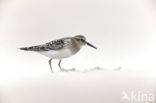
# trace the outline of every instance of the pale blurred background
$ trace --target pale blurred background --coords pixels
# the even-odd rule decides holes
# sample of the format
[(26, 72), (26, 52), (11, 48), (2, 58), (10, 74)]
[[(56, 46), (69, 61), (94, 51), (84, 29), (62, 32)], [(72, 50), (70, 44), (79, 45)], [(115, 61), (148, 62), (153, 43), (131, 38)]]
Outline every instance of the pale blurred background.
[[(48, 42), (55, 39), (70, 36), (78, 35), (82, 35), (86, 36), (88, 41), (95, 45), (98, 49), (98, 51), (86, 46), (77, 54), (72, 57), (62, 60), (62, 66), (66, 69), (75, 68), (81, 70), (97, 67), (99, 67), (110, 70), (121, 66), (123, 70), (131, 71), (150, 72), (149, 76), (156, 73), (156, 63), (155, 65), (156, 57), (156, 0), (1, 0), (0, 3), (0, 62), (0, 76), (1, 84), (19, 79), (24, 76), (39, 76), (44, 73), (50, 75), (50, 69), (48, 63), (49, 58), (43, 56), (39, 54), (31, 52), (27, 52), (18, 50), (19, 47), (29, 46), (41, 44)], [(58, 61), (54, 59), (53, 66), (56, 71), (60, 70), (57, 65)], [(152, 83), (155, 83), (155, 79), (152, 77)]]

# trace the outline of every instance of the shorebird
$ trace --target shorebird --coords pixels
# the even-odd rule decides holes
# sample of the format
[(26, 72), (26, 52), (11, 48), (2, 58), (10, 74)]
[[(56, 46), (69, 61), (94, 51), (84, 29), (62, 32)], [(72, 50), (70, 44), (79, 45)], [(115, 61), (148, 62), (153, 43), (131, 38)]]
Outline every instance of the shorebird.
[(63, 58), (66, 58), (72, 56), (78, 52), (84, 45), (87, 45), (94, 48), (94, 49), (98, 49), (97, 48), (88, 42), (86, 41), (86, 37), (82, 35), (77, 35), (73, 37), (67, 37), (51, 41), (47, 43), (40, 45), (35, 46), (25, 47), (20, 48), (20, 50), (30, 51), (34, 51), (41, 54), (46, 56), (50, 58), (49, 63), (50, 68), (52, 73), (53, 71), (51, 63), (52, 59), (60, 59), (58, 65), (61, 71), (64, 70), (61, 67), (61, 62)]

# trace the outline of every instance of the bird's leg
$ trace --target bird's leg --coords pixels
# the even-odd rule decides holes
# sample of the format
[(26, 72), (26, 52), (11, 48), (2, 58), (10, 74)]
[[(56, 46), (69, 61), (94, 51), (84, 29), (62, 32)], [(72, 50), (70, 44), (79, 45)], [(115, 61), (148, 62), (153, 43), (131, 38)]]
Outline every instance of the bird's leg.
[(63, 69), (61, 67), (61, 63), (62, 59), (61, 58), (58, 64), (59, 67), (62, 72)]
[(51, 66), (52, 57), (49, 61), (50, 68), (52, 73), (53, 73), (52, 64)]

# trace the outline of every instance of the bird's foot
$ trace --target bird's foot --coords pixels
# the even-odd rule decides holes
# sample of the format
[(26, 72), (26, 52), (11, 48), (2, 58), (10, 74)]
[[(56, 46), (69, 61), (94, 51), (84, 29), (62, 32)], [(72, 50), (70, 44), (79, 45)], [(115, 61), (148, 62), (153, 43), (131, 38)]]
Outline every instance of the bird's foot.
[(71, 71), (75, 71), (76, 69), (75, 68), (69, 69), (63, 69), (62, 67), (61, 71), (66, 72)]

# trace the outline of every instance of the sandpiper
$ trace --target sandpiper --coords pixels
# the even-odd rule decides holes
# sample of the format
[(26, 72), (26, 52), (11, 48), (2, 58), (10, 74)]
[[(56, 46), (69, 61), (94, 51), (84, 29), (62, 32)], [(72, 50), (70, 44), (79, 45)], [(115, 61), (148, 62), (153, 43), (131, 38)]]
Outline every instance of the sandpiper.
[(86, 37), (85, 37), (82, 35), (77, 35), (73, 37), (67, 37), (55, 40), (52, 41), (41, 45), (26, 47), (20, 48), (20, 50), (30, 51), (34, 51), (46, 56), (50, 58), (49, 63), (51, 70), (52, 73), (53, 71), (51, 63), (52, 59), (60, 59), (58, 65), (61, 71), (64, 70), (61, 67), (61, 62), (63, 58), (66, 58), (71, 56), (77, 53), (82, 47), (82, 46), (87, 45), (94, 48), (94, 49), (98, 49), (97, 48), (88, 42), (86, 41)]

